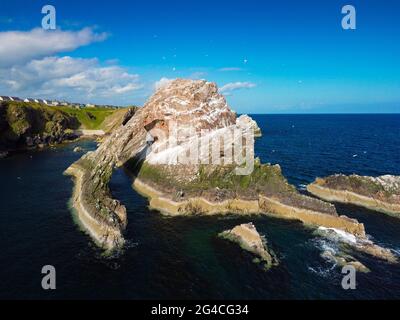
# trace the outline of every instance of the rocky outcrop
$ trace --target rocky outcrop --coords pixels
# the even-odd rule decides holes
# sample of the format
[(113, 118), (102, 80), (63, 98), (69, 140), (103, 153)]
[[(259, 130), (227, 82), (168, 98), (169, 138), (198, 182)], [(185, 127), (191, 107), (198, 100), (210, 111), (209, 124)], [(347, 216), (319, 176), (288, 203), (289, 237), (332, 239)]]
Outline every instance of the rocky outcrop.
[(114, 130), (122, 125), (125, 125), (133, 116), (137, 110), (139, 108), (135, 107), (128, 107), (130, 108), (125, 108), (117, 110), (112, 114), (105, 119), (101, 126), (104, 133), (105, 134), (109, 134)]
[(371, 271), (363, 264), (350, 255), (342, 253), (336, 253), (332, 251), (328, 250), (325, 250), (321, 255), (321, 257), (328, 261), (329, 261), (334, 264), (341, 267), (347, 266), (349, 265), (354, 267), (356, 271), (367, 273)]
[[(339, 244), (339, 251), (331, 255), (335, 258), (339, 264), (342, 262), (348, 262), (348, 264), (352, 264), (356, 267), (357, 266), (363, 269), (360, 263), (351, 263), (357, 261), (350, 255), (354, 252), (366, 254), (393, 264), (399, 262), (398, 256), (389, 249), (380, 246), (375, 244), (370, 239), (357, 237), (352, 234), (339, 229), (320, 227), (316, 229), (315, 234), (319, 235), (336, 243)], [(330, 254), (325, 252), (323, 254), (325, 258)]]
[(247, 224), (242, 224), (233, 228), (233, 229), (225, 231), (219, 234), (219, 237), (226, 239), (235, 243), (239, 244), (241, 248), (245, 250), (250, 252), (258, 257), (264, 264), (265, 269), (267, 270), (274, 266), (277, 266), (279, 263), (277, 258), (274, 252), (268, 248), (268, 245), (266, 239), (260, 235), (257, 231), (255, 227), (251, 222)]
[[(239, 214), (252, 214), (257, 213), (272, 214), (283, 218), (296, 219), (315, 227), (321, 226), (338, 228), (365, 238), (364, 226), (355, 220), (338, 215), (333, 205), (299, 193), (284, 177), (278, 165), (261, 164), (259, 160), (254, 158), (254, 126), (252, 121), (237, 118), (235, 113), (230, 110), (224, 97), (219, 93), (216, 85), (206, 81), (177, 79), (159, 89), (142, 108), (138, 109), (134, 115), (105, 138), (98, 150), (87, 154), (72, 166), (83, 171), (87, 178), (82, 181), (82, 189), (86, 191), (82, 198), (91, 217), (114, 218), (116, 228), (120, 228), (121, 234), (127, 221), (125, 211), (116, 212), (110, 203), (115, 203), (107, 186), (114, 167), (124, 167), (132, 173), (134, 180), (133, 186), (150, 200), (150, 205), (163, 213), (173, 215), (234, 213)], [(118, 203), (118, 208), (123, 208), (122, 204)]]
[(400, 218), (400, 176), (387, 175), (378, 177), (371, 177), (355, 175), (346, 176), (344, 175), (334, 175), (324, 178), (319, 178), (313, 183), (307, 186), (307, 190), (311, 193), (320, 198), (329, 201), (333, 201), (358, 205), (373, 210), (388, 214), (395, 217)]

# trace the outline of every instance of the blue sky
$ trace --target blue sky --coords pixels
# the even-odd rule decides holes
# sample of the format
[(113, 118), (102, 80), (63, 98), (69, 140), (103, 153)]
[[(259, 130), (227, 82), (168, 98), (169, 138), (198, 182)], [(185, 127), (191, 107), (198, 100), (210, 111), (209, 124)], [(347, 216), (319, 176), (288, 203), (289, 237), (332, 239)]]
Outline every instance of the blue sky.
[[(100, 103), (123, 104), (142, 104), (154, 90), (158, 81), (164, 78), (171, 79), (179, 77), (201, 78), (217, 82), (234, 110), (243, 113), (271, 113), (400, 112), (400, 1), (355, 0), (343, 1), (330, 0), (322, 1), (253, 1), (173, 1), (75, 1), (2, 0), (0, 4), (0, 94), (45, 97)], [(53, 4), (57, 11), (57, 31), (41, 31), (41, 7), (46, 4)], [(357, 13), (357, 30), (343, 30), (341, 26), (341, 8), (347, 4), (354, 5)]]

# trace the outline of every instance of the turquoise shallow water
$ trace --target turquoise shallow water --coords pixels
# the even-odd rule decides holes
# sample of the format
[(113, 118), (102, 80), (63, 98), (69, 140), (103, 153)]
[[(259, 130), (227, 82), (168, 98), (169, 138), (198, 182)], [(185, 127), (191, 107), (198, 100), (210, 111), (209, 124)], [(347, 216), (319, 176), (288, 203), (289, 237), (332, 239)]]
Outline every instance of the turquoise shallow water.
[[(96, 299), (100, 298), (123, 299), (221, 298), (268, 299), (387, 299), (400, 298), (400, 268), (365, 256), (358, 256), (373, 272), (357, 275), (357, 290), (345, 291), (340, 286), (342, 276), (339, 269), (320, 258), (321, 248), (330, 244), (318, 238), (299, 222), (282, 220), (266, 217), (190, 217), (168, 218), (148, 209), (146, 201), (130, 188), (131, 182), (121, 169), (115, 172), (111, 185), (112, 192), (127, 206), (129, 223), (126, 235), (128, 242), (124, 251), (112, 257), (104, 257), (101, 252), (73, 221), (68, 205), (72, 192), (72, 181), (61, 173), (81, 155), (72, 152), (76, 143), (51, 150), (22, 153), (0, 161), (0, 266), (0, 299), (48, 299), (61, 298)], [(265, 135), (256, 142), (256, 152), (264, 162), (280, 163), (287, 178), (299, 188), (317, 177), (337, 172), (375, 175), (389, 173), (400, 174), (400, 115), (352, 115), (278, 116), (255, 116)], [(267, 272), (252, 262), (252, 257), (241, 249), (216, 237), (220, 231), (252, 219), (260, 233), (265, 235), (281, 261), (280, 267)], [(371, 211), (348, 205), (336, 205), (339, 212), (356, 218), (365, 223), (367, 231), (376, 242), (396, 250), (400, 248), (400, 221)], [(41, 267), (47, 264), (55, 265), (57, 272), (57, 290), (48, 292), (41, 289)], [(87, 141), (78, 143), (87, 150), (95, 148), (95, 143)]]

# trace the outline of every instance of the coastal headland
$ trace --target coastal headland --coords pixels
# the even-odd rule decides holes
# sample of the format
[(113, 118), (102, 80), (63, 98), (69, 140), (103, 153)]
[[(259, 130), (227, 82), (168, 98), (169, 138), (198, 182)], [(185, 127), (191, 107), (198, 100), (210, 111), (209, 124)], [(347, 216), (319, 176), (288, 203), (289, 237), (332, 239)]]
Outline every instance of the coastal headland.
[(6, 157), (10, 152), (31, 149), (39, 149), (60, 144), (66, 142), (75, 140), (79, 138), (98, 137), (107, 134), (122, 123), (126, 114), (134, 112), (135, 108), (116, 109), (103, 107), (95, 108), (79, 108), (72, 106), (52, 106), (33, 102), (11, 101), (4, 101), (0, 103), (0, 157)]

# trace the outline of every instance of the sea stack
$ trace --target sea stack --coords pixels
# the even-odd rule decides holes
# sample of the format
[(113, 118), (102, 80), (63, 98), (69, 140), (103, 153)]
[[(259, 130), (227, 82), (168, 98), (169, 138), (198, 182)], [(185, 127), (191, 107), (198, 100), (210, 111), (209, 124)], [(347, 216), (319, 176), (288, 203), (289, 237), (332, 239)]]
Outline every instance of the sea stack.
[[(258, 130), (254, 120), (248, 117), (238, 117), (229, 107), (224, 97), (219, 92), (216, 84), (203, 80), (178, 79), (168, 83), (157, 90), (144, 106), (107, 136), (96, 151), (88, 153), (70, 167), (66, 172), (76, 178), (75, 198), (74, 207), (81, 213), (77, 216), (83, 217), (96, 227), (91, 227), (90, 232), (105, 248), (114, 248), (123, 244), (123, 232), (127, 223), (126, 208), (117, 200), (112, 198), (108, 185), (115, 167), (123, 167), (132, 173), (134, 188), (149, 199), (151, 207), (167, 215), (256, 214), (271, 214), (281, 218), (296, 219), (314, 227), (320, 226), (337, 228), (361, 237), (365, 237), (364, 225), (355, 220), (338, 215), (334, 206), (328, 203), (299, 193), (294, 186), (290, 185), (283, 175), (279, 165), (262, 164), (260, 160), (254, 157), (254, 137)], [(241, 162), (236, 161), (238, 155), (243, 158)]]

